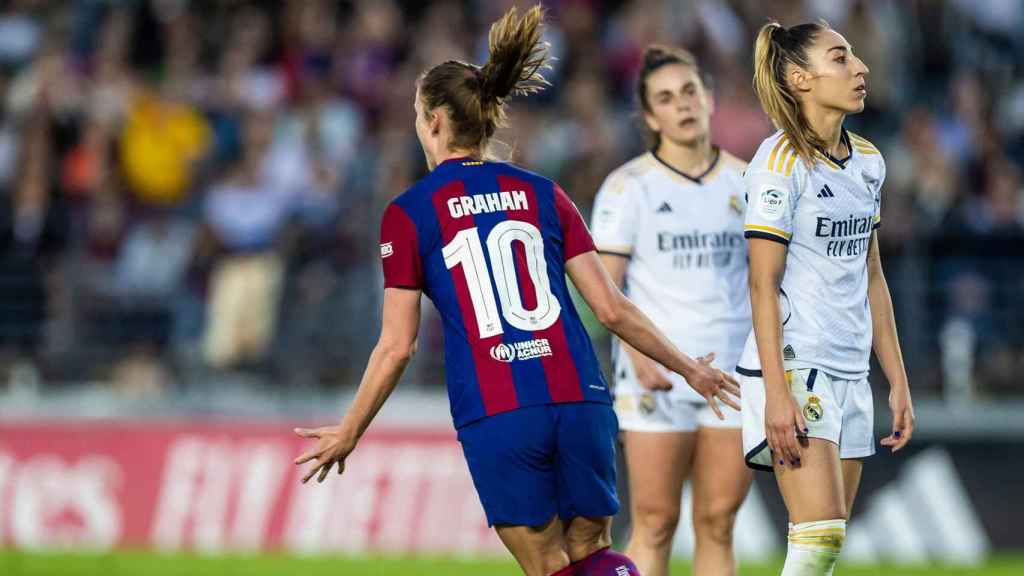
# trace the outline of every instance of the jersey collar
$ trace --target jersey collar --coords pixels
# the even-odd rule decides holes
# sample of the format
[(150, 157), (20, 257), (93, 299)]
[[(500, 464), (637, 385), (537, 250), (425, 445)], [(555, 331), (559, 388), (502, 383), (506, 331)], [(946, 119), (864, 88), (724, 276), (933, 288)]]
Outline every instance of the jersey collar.
[(846, 145), (848, 154), (845, 158), (839, 159), (831, 155), (827, 150), (819, 149), (818, 152), (828, 161), (840, 169), (845, 169), (850, 160), (853, 158), (854, 150), (847, 131), (844, 126), (841, 130), (841, 134), (840, 138), (842, 143)]
[(719, 162), (721, 155), (721, 149), (717, 146), (712, 146), (714, 156), (707, 169), (698, 175), (694, 176), (681, 171), (672, 166), (659, 157), (653, 148), (650, 152), (652, 157), (665, 168), (678, 175), (694, 183), (699, 185), (703, 184), (703, 179), (713, 172)]
[(447, 159), (437, 165), (435, 169), (452, 165), (460, 164), (466, 162), (483, 162), (479, 159), (471, 156), (461, 156)]

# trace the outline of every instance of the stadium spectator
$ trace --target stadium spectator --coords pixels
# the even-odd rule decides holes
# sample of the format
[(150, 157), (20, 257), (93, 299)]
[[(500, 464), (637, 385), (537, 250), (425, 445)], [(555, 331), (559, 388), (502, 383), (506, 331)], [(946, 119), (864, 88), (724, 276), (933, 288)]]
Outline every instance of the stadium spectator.
[[(342, 349), (361, 357), (368, 347), (359, 327), (376, 324), (374, 306), (359, 306), (358, 294), (374, 293), (374, 226), (386, 202), (425, 173), (413, 132), (407, 96), (419, 70), (450, 58), (477, 60), (486, 44), (486, 24), (513, 3), (457, 0), (430, 3), (366, 0), (314, 2), (191, 3), (179, 2), (9, 2), (0, 9), (0, 189), (22, 240), (4, 245), (7, 285), (35, 286), (32, 298), (9, 297), (16, 307), (1, 314), (32, 336), (18, 345), (55, 380), (75, 379), (77, 374), (109, 374), (120, 356), (79, 335), (93, 330), (81, 304), (93, 286), (113, 280), (128, 238), (149, 229), (155, 205), (167, 222), (204, 230), (212, 201), (233, 179), (250, 110), (275, 117), (259, 195), (280, 202), (270, 236), (292, 248), (274, 253), (285, 273), (282, 296), (297, 305), (266, 336), (276, 358), (304, 357), (293, 378), (309, 380), (302, 367), (327, 373)], [(686, 47), (706, 63), (719, 110), (713, 129), (723, 147), (746, 160), (768, 130), (748, 82), (753, 34), (769, 15), (787, 24), (824, 17), (845, 29), (872, 71), (872, 99), (853, 129), (876, 142), (890, 161), (883, 210), (887, 228), (881, 246), (902, 327), (910, 371), (931, 371), (946, 313), (944, 292), (959, 257), (941, 250), (959, 230), (990, 239), (986, 229), (1006, 223), (1024, 192), (986, 183), (994, 157), (1019, 171), (1024, 164), (1024, 77), (1018, 30), (1023, 13), (1015, 3), (786, 0), (769, 4), (708, 0), (680, 6), (655, 0), (602, 3), (589, 0), (561, 0), (549, 4), (553, 18), (545, 37), (555, 58), (551, 89), (515, 104), (515, 129), (496, 135), (504, 155), (563, 183), (586, 212), (596, 179), (639, 151), (630, 97), (642, 47), (653, 40)], [(173, 310), (172, 338), (153, 352), (165, 357), (169, 345), (199, 346), (212, 278), (208, 235), (200, 233), (194, 257), (167, 306)], [(1021, 318), (1024, 304), (1007, 296), (1014, 285), (993, 285), (992, 313), (999, 318)], [(995, 346), (1019, 351), (1010, 333), (981, 325), (979, 329)], [(1021, 268), (1022, 254), (1005, 253), (985, 267)], [(14, 254), (44, 247), (47, 257), (13, 266)], [(156, 283), (180, 276), (172, 257)], [(438, 330), (427, 322), (423, 344), (439, 338)], [(422, 382), (440, 383), (433, 369), (424, 369)], [(980, 262), (996, 255), (983, 249), (969, 255)], [(943, 386), (939, 377), (921, 379), (921, 386)]]
[(210, 272), (209, 295), (203, 346), (205, 358), (212, 366), (219, 368), (233, 367), (244, 361), (259, 363), (273, 335), (283, 271), (278, 245), (292, 207), (288, 195), (265, 178), (274, 117), (271, 113), (250, 112), (244, 121), (242, 154), (236, 164), (209, 189), (204, 200), (203, 225), (209, 242), (215, 246), (217, 255)]

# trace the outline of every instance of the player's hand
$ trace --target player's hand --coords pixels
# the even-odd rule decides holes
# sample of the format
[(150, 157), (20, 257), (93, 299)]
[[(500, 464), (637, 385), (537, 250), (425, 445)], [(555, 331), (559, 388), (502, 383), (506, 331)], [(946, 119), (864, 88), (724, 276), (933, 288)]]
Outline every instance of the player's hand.
[(800, 439), (807, 433), (807, 427), (799, 406), (795, 399), (789, 392), (788, 387), (783, 386), (776, 389), (766, 387), (765, 424), (766, 439), (774, 457), (779, 460), (779, 465), (784, 467), (787, 463), (794, 468), (801, 466), (801, 450)]
[(909, 386), (903, 386), (893, 387), (889, 396), (889, 403), (892, 414), (892, 435), (881, 440), (881, 445), (891, 447), (893, 453), (903, 448), (910, 440), (914, 429), (915, 419), (910, 395)]
[(671, 390), (673, 386), (664, 369), (655, 361), (639, 353), (630, 354), (630, 359), (632, 363), (637, 380), (645, 389), (652, 390)]
[(711, 362), (715, 359), (714, 352), (697, 359), (697, 368), (690, 374), (685, 375), (688, 384), (704, 398), (720, 420), (724, 420), (724, 415), (717, 403), (716, 399), (739, 412), (740, 406), (736, 400), (740, 395), (739, 384), (729, 375), (711, 366)]
[(310, 467), (302, 480), (303, 484), (307, 483), (311, 478), (319, 472), (317, 482), (323, 482), (333, 466), (337, 463), (339, 476), (343, 471), (346, 458), (355, 446), (355, 441), (343, 433), (340, 426), (329, 426), (314, 429), (298, 428), (293, 430), (299, 437), (319, 440), (316, 448), (298, 457), (294, 462), (298, 466), (310, 461), (314, 461), (314, 465)]

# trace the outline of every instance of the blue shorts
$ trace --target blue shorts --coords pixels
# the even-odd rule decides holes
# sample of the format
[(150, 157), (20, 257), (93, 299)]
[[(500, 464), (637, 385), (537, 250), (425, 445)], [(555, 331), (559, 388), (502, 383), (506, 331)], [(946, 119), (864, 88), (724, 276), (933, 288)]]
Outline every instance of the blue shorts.
[(563, 521), (575, 517), (603, 517), (615, 515), (620, 508), (616, 492), (615, 446), (619, 425), (611, 405), (589, 402), (578, 402), (525, 407), (484, 418), (461, 428), (458, 434), (474, 483), (490, 525), (540, 526), (557, 514)]

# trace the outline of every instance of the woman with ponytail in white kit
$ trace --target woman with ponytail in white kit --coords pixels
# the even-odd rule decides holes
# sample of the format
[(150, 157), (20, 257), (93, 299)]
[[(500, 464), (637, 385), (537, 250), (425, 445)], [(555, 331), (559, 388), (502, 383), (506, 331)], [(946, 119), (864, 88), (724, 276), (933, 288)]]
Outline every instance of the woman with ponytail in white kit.
[(844, 38), (824, 24), (812, 23), (786, 28), (771, 22), (761, 29), (756, 42), (754, 83), (763, 108), (779, 130), (761, 144), (745, 175), (748, 204), (744, 231), (749, 243), (753, 330), (736, 371), (741, 375), (744, 449), (748, 466), (774, 472), (789, 514), (790, 526), (783, 576), (818, 576), (831, 574), (845, 537), (847, 523), (860, 481), (863, 459), (874, 454), (872, 393), (867, 379), (872, 347), (890, 385), (889, 404), (892, 414), (892, 433), (880, 443), (899, 451), (910, 439), (915, 425), (909, 387), (896, 330), (891, 299), (880, 261), (877, 233), (885, 164), (879, 150), (866, 139), (844, 129), (845, 116), (863, 111), (868, 70)]

